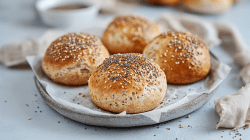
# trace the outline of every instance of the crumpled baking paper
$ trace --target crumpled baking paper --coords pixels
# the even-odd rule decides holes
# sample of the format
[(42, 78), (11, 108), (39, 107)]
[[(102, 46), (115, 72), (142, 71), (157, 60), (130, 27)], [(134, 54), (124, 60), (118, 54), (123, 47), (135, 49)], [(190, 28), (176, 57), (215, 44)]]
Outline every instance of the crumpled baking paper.
[[(209, 75), (204, 79), (200, 81), (193, 84), (187, 85), (172, 85), (168, 84), (168, 87), (166, 92), (166, 96), (164, 99), (163, 103), (158, 106), (158, 107), (151, 111), (145, 112), (140, 114), (145, 116), (151, 119), (157, 123), (160, 121), (161, 113), (166, 112), (169, 110), (184, 104), (193, 100), (199, 96), (203, 94), (208, 94), (212, 91), (216, 89), (222, 81), (226, 78), (229, 73), (231, 69), (228, 65), (221, 63), (213, 57), (211, 57), (211, 70)], [(83, 86), (77, 86), (79, 87), (61, 85), (56, 83), (49, 79), (49, 78), (42, 70), (41, 62), (43, 57), (35, 56), (28, 56), (27, 60), (39, 81), (47, 92), (55, 101), (68, 107), (74, 108), (76, 110), (87, 113), (101, 115), (134, 115), (132, 114), (127, 114), (123, 111), (121, 114), (117, 114), (102, 110), (95, 105), (90, 98), (87, 85)]]

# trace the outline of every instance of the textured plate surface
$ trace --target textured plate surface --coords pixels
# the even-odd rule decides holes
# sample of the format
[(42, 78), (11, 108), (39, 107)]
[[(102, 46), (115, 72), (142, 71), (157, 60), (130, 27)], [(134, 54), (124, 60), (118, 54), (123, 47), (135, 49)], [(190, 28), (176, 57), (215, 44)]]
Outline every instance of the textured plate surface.
[[(87, 114), (87, 113), (74, 110), (57, 102), (51, 98), (51, 97), (42, 86), (39, 82), (35, 76), (35, 83), (38, 90), (44, 101), (52, 108), (61, 114), (76, 121), (87, 124), (99, 126), (118, 127), (128, 127), (139, 126), (156, 124), (157, 123), (148, 118), (142, 115), (138, 114), (131, 114), (124, 116), (108, 116), (92, 114)], [(188, 114), (200, 108), (201, 107), (210, 100), (210, 99), (215, 93), (218, 88), (218, 86), (215, 90), (208, 94), (203, 94), (191, 101), (187, 103), (170, 110), (166, 113), (161, 113), (161, 118), (159, 123), (174, 119)]]

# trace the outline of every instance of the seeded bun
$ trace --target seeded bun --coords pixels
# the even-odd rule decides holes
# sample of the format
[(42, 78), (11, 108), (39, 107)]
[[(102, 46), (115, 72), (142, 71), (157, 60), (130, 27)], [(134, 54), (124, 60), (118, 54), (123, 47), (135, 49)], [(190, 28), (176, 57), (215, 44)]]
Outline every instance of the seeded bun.
[(181, 0), (143, 0), (146, 1), (155, 5), (178, 5), (180, 1)]
[(144, 48), (152, 39), (161, 33), (160, 29), (159, 28), (155, 23), (151, 22), (146, 19), (139, 16), (133, 15), (122, 15), (117, 17), (109, 24), (109, 25), (105, 31), (102, 40), (104, 45), (106, 46), (110, 53), (142, 53)]
[(217, 14), (222, 13), (230, 9), (234, 1), (232, 0), (182, 0), (182, 4), (189, 10), (194, 12), (208, 14)]
[(179, 32), (172, 31), (162, 34), (155, 38), (144, 50), (143, 54), (149, 58), (154, 60), (162, 69), (165, 73), (167, 78), (168, 83), (175, 84), (189, 84), (200, 80), (206, 77), (210, 70), (210, 54), (206, 44), (197, 37), (192, 35), (191, 33)]
[(118, 113), (125, 111), (130, 114), (135, 113), (139, 113), (151, 110), (155, 108), (163, 101), (167, 87), (166, 78), (164, 73), (157, 64), (145, 57), (141, 54), (134, 54), (119, 54), (113, 55), (104, 61), (92, 74), (89, 80), (89, 93), (92, 100), (97, 106), (105, 110), (113, 112)]
[(42, 61), (42, 66), (43, 70), (54, 82), (67, 85), (83, 85), (88, 83), (88, 80), (93, 70), (95, 70), (97, 66), (101, 64), (105, 58), (109, 57), (109, 53), (102, 43), (100, 39), (99, 39), (93, 35), (82, 33), (68, 33), (57, 39), (51, 44), (47, 50), (45, 55)]

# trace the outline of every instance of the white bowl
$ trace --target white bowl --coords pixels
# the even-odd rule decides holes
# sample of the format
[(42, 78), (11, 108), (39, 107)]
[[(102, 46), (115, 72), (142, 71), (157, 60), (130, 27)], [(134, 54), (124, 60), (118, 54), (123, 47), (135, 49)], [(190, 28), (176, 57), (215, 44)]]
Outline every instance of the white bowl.
[[(99, 7), (95, 4), (89, 0), (38, 0), (35, 5), (37, 10), (40, 15), (41, 18), (44, 23), (51, 26), (64, 27), (78, 26), (81, 25), (83, 26), (92, 23), (96, 17), (99, 11)], [(50, 8), (63, 5), (67, 5), (68, 4), (79, 4), (87, 6), (86, 8), (71, 10), (49, 10)]]

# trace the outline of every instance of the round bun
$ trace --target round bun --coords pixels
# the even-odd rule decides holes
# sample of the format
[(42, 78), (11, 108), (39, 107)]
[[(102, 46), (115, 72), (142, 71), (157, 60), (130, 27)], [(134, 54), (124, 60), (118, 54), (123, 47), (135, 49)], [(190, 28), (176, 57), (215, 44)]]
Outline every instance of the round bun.
[(105, 31), (102, 40), (104, 45), (106, 46), (110, 53), (133, 53), (131, 52), (138, 53), (142, 53), (146, 45), (155, 37), (161, 33), (160, 29), (159, 28), (155, 23), (151, 22), (146, 19), (139, 16), (131, 15), (123, 15), (116, 17), (109, 25)]
[(162, 69), (165, 73), (167, 78), (168, 83), (175, 84), (189, 84), (200, 80), (206, 77), (210, 70), (210, 54), (204, 42), (199, 39), (198, 37), (194, 36), (190, 33), (170, 31), (165, 34), (162, 34), (155, 38), (144, 50), (143, 54), (149, 58), (154, 60), (158, 64), (159, 64)]
[(178, 5), (180, 1), (181, 0), (143, 0), (146, 1), (155, 5)]
[(182, 3), (188, 10), (199, 13), (210, 14), (216, 14), (224, 12), (230, 9), (233, 3), (233, 0), (183, 0)]
[(92, 74), (89, 80), (89, 93), (92, 100), (97, 106), (105, 110), (113, 112), (118, 113), (125, 111), (130, 114), (135, 113), (139, 113), (151, 110), (155, 108), (163, 101), (167, 87), (166, 78), (164, 73), (157, 64), (145, 57), (141, 54), (116, 54), (104, 60), (103, 64), (100, 65)]
[(42, 61), (42, 66), (43, 70), (54, 82), (67, 85), (80, 85), (87, 84), (92, 71), (96, 69), (98, 65), (102, 63), (105, 58), (109, 57), (109, 54), (107, 50), (103, 45), (100, 39), (99, 39), (93, 35), (82, 33), (68, 33), (57, 39), (51, 44), (47, 50), (45, 55)]

